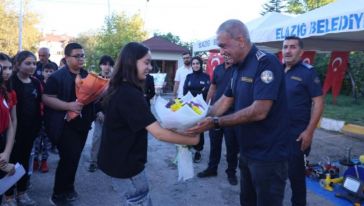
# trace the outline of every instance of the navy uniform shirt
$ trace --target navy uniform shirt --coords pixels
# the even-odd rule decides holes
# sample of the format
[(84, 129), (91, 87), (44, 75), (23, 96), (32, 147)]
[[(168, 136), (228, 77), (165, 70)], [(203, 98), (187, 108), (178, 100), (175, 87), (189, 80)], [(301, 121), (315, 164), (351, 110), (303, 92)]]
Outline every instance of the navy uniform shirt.
[(287, 160), (288, 154), (288, 134), (287, 129), (289, 123), (285, 90), (284, 73), (281, 65), (276, 57), (270, 54), (261, 52), (254, 45), (242, 63), (235, 65), (237, 67), (233, 74), (230, 85), (224, 94), (229, 97), (234, 97), (235, 112), (252, 105), (255, 100), (272, 100), (273, 104), (266, 118), (260, 121), (242, 124), (236, 127), (237, 135), (240, 147), (240, 154), (252, 159), (264, 161), (274, 161)]
[(288, 107), (291, 121), (290, 125), (291, 135), (292, 135), (291, 140), (296, 140), (299, 135), (306, 129), (309, 123), (311, 116), (312, 98), (317, 97), (322, 95), (322, 91), (321, 84), (320, 80), (315, 70), (312, 65), (307, 64), (300, 61), (289, 70), (287, 72), (285, 76), (287, 98), (288, 100)]
[[(223, 94), (230, 82), (233, 71), (233, 66), (228, 67), (230, 68), (225, 68), (225, 64), (224, 63), (215, 67), (213, 74), (212, 85), (213, 83), (216, 87), (216, 90), (214, 96), (212, 97), (211, 104), (214, 104)], [(233, 112), (233, 107), (232, 107), (224, 114), (228, 114)]]
[(210, 79), (209, 75), (208, 75), (201, 70), (197, 71), (194, 71), (190, 74), (187, 75), (184, 84), (183, 91), (183, 95), (186, 95), (190, 91), (193, 96), (197, 96), (198, 94), (202, 94), (204, 99), (206, 100), (206, 99), (210, 84)]

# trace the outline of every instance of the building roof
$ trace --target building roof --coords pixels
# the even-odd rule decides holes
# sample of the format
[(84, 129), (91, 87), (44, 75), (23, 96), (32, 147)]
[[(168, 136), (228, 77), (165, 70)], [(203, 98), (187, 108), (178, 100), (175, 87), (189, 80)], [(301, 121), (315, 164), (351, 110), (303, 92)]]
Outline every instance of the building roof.
[(163, 38), (158, 36), (155, 36), (142, 42), (145, 45), (153, 52), (163, 52), (182, 53), (188, 51), (187, 49), (183, 47), (173, 43)]
[(66, 35), (50, 34), (45, 34), (41, 39), (41, 41), (54, 42), (66, 42), (70, 41), (71, 38), (72, 40), (72, 37)]

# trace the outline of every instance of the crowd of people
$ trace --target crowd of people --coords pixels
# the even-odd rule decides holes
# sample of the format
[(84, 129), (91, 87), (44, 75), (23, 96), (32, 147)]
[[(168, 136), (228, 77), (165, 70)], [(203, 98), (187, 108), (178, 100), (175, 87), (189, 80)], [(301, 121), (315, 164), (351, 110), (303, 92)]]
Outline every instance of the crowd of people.
[[(302, 62), (303, 42), (299, 37), (289, 36), (283, 41), (282, 50), (284, 65), (279, 61), (276, 56), (260, 50), (250, 41), (249, 32), (244, 24), (238, 20), (228, 20), (220, 25), (217, 31), (217, 40), (224, 63), (216, 67), (210, 81), (210, 76), (203, 71), (203, 60), (198, 56), (193, 56), (188, 52), (182, 54), (184, 65), (176, 71), (173, 93), (174, 98), (181, 97), (189, 92), (194, 96), (201, 94), (206, 101), (211, 103), (211, 107), (206, 118), (182, 134), (161, 127), (151, 111), (150, 101), (155, 94), (153, 77), (149, 73), (151, 69), (151, 51), (141, 43), (130, 42), (122, 48), (115, 63), (110, 56), (104, 55), (99, 60), (100, 78), (109, 79), (109, 86), (99, 99), (85, 105), (76, 100), (75, 81), (77, 77), (85, 78), (88, 74), (85, 64), (85, 53), (82, 45), (75, 43), (67, 44), (64, 51), (64, 57), (60, 66), (49, 60), (50, 53), (48, 48), (39, 48), (38, 53), (39, 62), (31, 51), (21, 51), (12, 58), (4, 53), (0, 53), (0, 178), (14, 173), (14, 163), (18, 162), (25, 168), (26, 174), (0, 198), (3, 206), (38, 205), (27, 193), (29, 182), (29, 170), (48, 172), (48, 152), (54, 149), (60, 157), (55, 173), (53, 191), (49, 201), (53, 205), (70, 205), (79, 197), (75, 185), (75, 177), (82, 152), (93, 121), (95, 126), (92, 138), (89, 171), (93, 172), (99, 169), (112, 178), (113, 188), (120, 194), (120, 205), (152, 205), (146, 172), (148, 132), (158, 140), (179, 144), (190, 145), (195, 150), (193, 161), (199, 164), (204, 144), (204, 131), (209, 131), (210, 143), (210, 151), (208, 164), (205, 170), (197, 173), (198, 178), (216, 177), (221, 156), (223, 137), (226, 145), (227, 179), (231, 185), (239, 184), (236, 172), (238, 165), (240, 169), (240, 205), (282, 205), (287, 178), (292, 188), (292, 205), (297, 206), (306, 205), (306, 187), (304, 169), (304, 156), (309, 154), (313, 133), (323, 111), (323, 99), (320, 80), (313, 67)], [(65, 117), (69, 110), (80, 115), (69, 121)]]

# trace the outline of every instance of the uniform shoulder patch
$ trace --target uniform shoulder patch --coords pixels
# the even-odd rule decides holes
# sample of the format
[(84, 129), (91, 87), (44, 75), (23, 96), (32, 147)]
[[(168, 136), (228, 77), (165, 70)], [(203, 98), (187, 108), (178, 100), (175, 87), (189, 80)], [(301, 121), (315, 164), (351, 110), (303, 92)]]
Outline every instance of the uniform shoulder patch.
[(302, 62), (302, 65), (309, 69), (312, 69), (314, 67), (312, 65), (304, 62)]
[(259, 60), (266, 55), (266, 53), (260, 50), (257, 50), (256, 55), (257, 60)]

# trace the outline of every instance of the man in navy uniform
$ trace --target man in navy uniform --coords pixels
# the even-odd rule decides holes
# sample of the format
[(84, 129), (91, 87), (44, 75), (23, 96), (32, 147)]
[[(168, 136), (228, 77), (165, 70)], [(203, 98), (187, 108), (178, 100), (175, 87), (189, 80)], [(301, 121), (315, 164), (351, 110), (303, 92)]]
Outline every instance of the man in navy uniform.
[(292, 192), (292, 196), (291, 201), (293, 206), (302, 206), (306, 205), (306, 187), (305, 176), (304, 155), (308, 155), (313, 138), (313, 134), (323, 112), (324, 102), (320, 80), (313, 66), (302, 62), (301, 57), (303, 53), (303, 41), (298, 37), (290, 36), (285, 38), (282, 49), (284, 64), (285, 77), (288, 106), (291, 121), (289, 126), (290, 130), (290, 154), (288, 171)]
[[(228, 167), (226, 171), (228, 178), (229, 183), (232, 185), (237, 185), (238, 183), (236, 174), (236, 170), (238, 163), (238, 145), (234, 129), (234, 127), (227, 127), (219, 129), (209, 129), (210, 143), (210, 152), (208, 166), (206, 169), (196, 175), (201, 178), (209, 177), (213, 176), (217, 176), (218, 165), (220, 161), (223, 135), (225, 139), (226, 151), (227, 155), (226, 156)], [(224, 63), (217, 66), (216, 67), (213, 72), (213, 78), (207, 95), (206, 102), (209, 102), (211, 99), (211, 106), (224, 94), (225, 89), (228, 85), (230, 81), (232, 74), (233, 70), (232, 63), (232, 59), (224, 55)], [(231, 107), (225, 114), (229, 114), (233, 112), (235, 108)]]
[[(225, 55), (233, 59), (235, 70), (233, 73), (230, 85), (223, 96), (217, 101), (211, 109), (210, 114), (214, 117), (208, 117), (201, 122), (195, 127), (190, 129), (190, 132), (200, 132), (214, 127), (216, 128), (230, 126), (236, 126), (237, 135), (240, 151), (241, 188), (240, 199), (241, 205), (274, 206), (281, 206), (283, 202), (284, 193), (288, 170), (288, 135), (287, 130), (289, 123), (285, 90), (284, 72), (280, 63), (275, 56), (259, 50), (251, 43), (248, 30), (244, 24), (238, 20), (229, 20), (220, 25), (217, 31), (217, 40), (222, 55)], [(220, 116), (233, 104), (234, 104), (234, 113), (228, 115)]]

